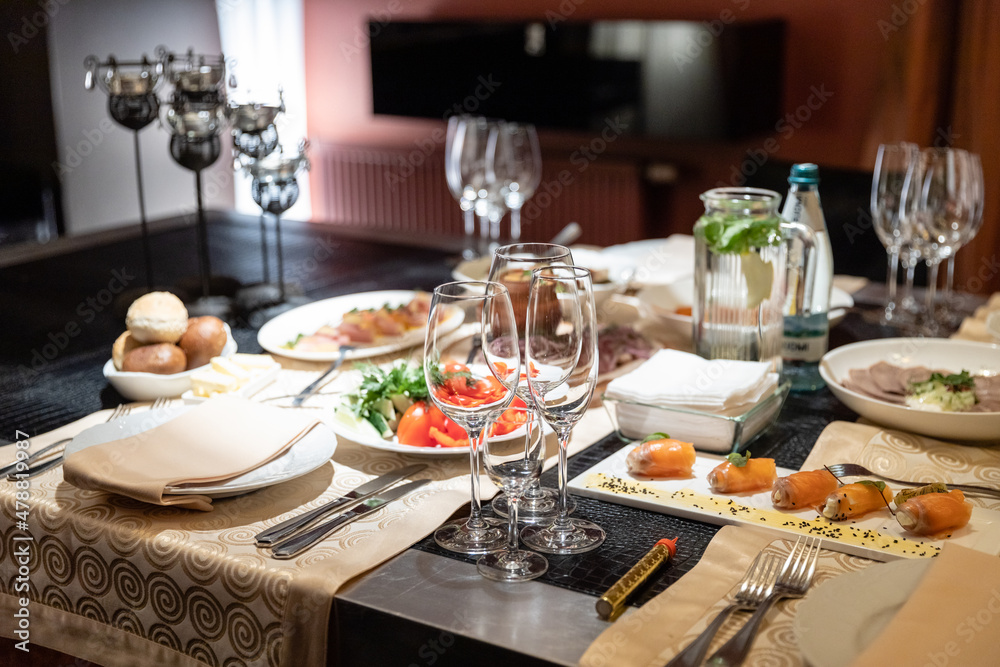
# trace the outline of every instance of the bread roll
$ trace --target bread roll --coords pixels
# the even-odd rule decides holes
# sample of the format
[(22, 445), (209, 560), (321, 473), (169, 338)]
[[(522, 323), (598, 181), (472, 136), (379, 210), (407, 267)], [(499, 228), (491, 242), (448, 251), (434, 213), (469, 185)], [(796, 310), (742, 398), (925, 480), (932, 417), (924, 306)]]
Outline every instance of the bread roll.
[(191, 369), (203, 366), (209, 362), (211, 358), (219, 355), (226, 343), (227, 337), (222, 321), (218, 318), (211, 316), (204, 316), (188, 319), (187, 328), (178, 344), (187, 356), (187, 368)]
[(123, 370), (127, 372), (142, 372), (167, 375), (182, 372), (186, 369), (187, 361), (185, 353), (176, 345), (168, 343), (158, 343), (138, 347), (129, 352), (124, 356), (123, 365)]
[(119, 371), (123, 370), (123, 361), (126, 354), (134, 349), (143, 345), (136, 340), (128, 330), (120, 335), (113, 345), (112, 358), (115, 369)]
[(188, 324), (188, 314), (181, 300), (170, 292), (153, 292), (137, 298), (129, 308), (126, 317), (126, 326), (139, 343), (176, 343), (184, 333)]

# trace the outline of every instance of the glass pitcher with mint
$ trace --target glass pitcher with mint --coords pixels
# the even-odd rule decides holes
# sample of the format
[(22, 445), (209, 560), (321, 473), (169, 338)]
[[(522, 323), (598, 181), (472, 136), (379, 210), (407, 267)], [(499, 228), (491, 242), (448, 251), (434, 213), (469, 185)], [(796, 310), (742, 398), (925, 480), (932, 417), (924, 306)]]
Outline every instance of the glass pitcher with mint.
[[(781, 196), (773, 191), (754, 188), (717, 188), (701, 194), (706, 213), (695, 223), (695, 296), (692, 310), (694, 348), (700, 356), (710, 359), (728, 359), (770, 362), (775, 372), (781, 373), (784, 313), (787, 297), (799, 308), (809, 304), (812, 295), (807, 293), (804, 280), (798, 279), (813, 270), (815, 238), (811, 230), (804, 225), (782, 221), (777, 212)], [(791, 254), (796, 258), (790, 265), (789, 246), (799, 243), (803, 251)], [(787, 294), (788, 285), (794, 286), (794, 293)]]

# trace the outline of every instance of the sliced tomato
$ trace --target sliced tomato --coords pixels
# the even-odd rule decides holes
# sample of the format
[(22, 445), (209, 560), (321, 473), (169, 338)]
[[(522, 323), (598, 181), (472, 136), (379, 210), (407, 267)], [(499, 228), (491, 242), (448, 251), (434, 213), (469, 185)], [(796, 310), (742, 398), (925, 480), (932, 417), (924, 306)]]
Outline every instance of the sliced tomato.
[(400, 443), (415, 446), (434, 446), (438, 443), (429, 435), (433, 420), (432, 411), (440, 412), (434, 405), (429, 409), (424, 401), (416, 401), (407, 409), (401, 418), (397, 430), (397, 438)]
[(439, 409), (435, 406), (432, 406), (429, 411), (431, 421), (430, 426), (433, 427), (455, 439), (463, 439), (467, 438), (465, 430), (449, 418)]
[(495, 421), (491, 428), (490, 436), (504, 435), (512, 432), (527, 422), (527, 414), (524, 401), (518, 397), (514, 397), (510, 407)]
[(432, 426), (429, 430), (430, 437), (435, 441), (437, 445), (444, 447), (461, 447), (468, 446), (469, 443), (467, 439), (458, 439), (454, 438)]

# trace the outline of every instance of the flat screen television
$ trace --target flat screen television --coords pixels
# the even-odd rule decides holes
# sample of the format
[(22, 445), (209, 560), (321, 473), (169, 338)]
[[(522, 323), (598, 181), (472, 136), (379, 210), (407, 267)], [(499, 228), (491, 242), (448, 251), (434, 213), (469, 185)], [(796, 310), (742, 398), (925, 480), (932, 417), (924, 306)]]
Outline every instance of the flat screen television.
[(369, 21), (373, 113), (406, 117), (443, 118), (459, 112), (533, 123), (540, 127), (593, 132), (612, 124), (620, 134), (678, 139), (719, 140), (737, 139), (773, 131), (782, 111), (785, 23), (777, 20), (749, 22), (617, 21), (579, 22), (381, 22)]

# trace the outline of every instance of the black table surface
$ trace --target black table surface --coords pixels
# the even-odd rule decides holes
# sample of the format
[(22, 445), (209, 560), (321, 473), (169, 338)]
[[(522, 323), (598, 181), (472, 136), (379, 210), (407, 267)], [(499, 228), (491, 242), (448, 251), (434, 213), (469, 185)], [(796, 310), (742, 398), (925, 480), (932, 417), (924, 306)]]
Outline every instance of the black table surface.
[[(130, 238), (0, 269), (0, 309), (6, 321), (0, 355), (0, 442), (14, 441), (16, 431), (34, 436), (125, 401), (103, 378), (102, 367), (109, 357), (112, 343), (124, 329), (124, 311), (145, 286), (140, 241)], [(285, 274), (312, 299), (380, 289), (431, 289), (448, 280), (458, 259), (453, 252), (344, 237), (333, 227), (284, 222)], [(679, 537), (677, 559), (641, 590), (631, 603), (639, 605), (677, 580), (697, 562), (718, 528), (714, 525), (586, 498), (578, 498), (578, 515), (604, 526), (609, 538), (598, 550), (578, 556), (550, 557), (550, 568), (542, 581), (597, 596), (623, 575), (661, 537)], [(789, 395), (777, 423), (751, 446), (755, 456), (774, 458), (778, 466), (799, 469), (825, 425), (835, 420), (855, 420), (857, 416), (825, 389), (810, 393)], [(210, 218), (210, 250), (214, 272), (250, 284), (262, 278), (260, 239), (256, 218), (219, 213)], [(194, 229), (187, 226), (153, 235), (153, 263), (158, 285), (181, 294), (197, 291)], [(830, 334), (831, 348), (858, 340), (896, 335), (853, 310)], [(612, 434), (570, 459), (571, 479), (626, 444)], [(260, 352), (256, 337), (257, 319), (245, 313), (229, 319), (241, 351)], [(462, 560), (425, 539), (413, 548)], [(554, 469), (542, 475), (545, 485), (555, 486)]]

